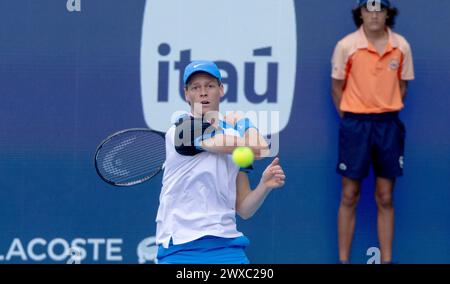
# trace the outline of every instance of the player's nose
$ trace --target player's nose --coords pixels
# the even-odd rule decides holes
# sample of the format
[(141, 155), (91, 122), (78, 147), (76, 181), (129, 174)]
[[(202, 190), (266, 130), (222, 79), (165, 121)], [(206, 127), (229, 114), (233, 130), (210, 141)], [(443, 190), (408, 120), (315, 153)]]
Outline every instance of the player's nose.
[(207, 88), (202, 87), (200, 92), (200, 96), (202, 97), (206, 97), (208, 96), (208, 92)]

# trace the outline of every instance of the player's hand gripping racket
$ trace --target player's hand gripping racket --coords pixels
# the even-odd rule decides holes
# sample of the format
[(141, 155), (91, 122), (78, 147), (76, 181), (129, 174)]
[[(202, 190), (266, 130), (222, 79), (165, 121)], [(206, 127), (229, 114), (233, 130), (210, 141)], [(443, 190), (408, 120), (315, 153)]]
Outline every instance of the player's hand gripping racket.
[(142, 183), (150, 179), (159, 173), (162, 169), (165, 159), (165, 135), (164, 133), (142, 128), (136, 128), (123, 130), (113, 134), (100, 143), (95, 152), (95, 167), (98, 174), (103, 180), (110, 184), (117, 186), (130, 186)]

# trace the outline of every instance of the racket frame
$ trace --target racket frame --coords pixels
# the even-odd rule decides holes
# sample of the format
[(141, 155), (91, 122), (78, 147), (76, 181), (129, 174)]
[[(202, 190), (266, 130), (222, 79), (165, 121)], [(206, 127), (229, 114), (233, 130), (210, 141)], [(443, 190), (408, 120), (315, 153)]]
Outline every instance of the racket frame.
[(151, 132), (160, 135), (165, 141), (165, 133), (147, 128), (131, 128), (127, 129), (121, 130), (110, 135), (101, 142), (97, 147), (95, 151), (94, 159), (94, 163), (95, 169), (98, 175), (102, 180), (111, 185), (119, 187), (129, 187), (135, 185), (140, 184), (152, 178), (162, 171), (163, 165), (160, 166), (158, 170), (153, 173), (153, 174), (141, 179), (135, 181), (124, 183), (117, 183), (107, 179), (100, 172), (98, 165), (97, 158), (102, 147), (112, 139), (117, 136), (127, 132), (138, 131), (142, 131)]

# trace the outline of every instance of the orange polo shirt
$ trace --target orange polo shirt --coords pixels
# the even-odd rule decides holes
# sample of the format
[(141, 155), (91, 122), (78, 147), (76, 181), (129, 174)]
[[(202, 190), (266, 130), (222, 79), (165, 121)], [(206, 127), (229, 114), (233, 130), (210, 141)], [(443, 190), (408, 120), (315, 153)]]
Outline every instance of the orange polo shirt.
[(335, 48), (332, 60), (332, 78), (345, 81), (340, 107), (340, 111), (358, 113), (379, 113), (397, 111), (403, 108), (400, 87), (400, 80), (414, 80), (414, 73), (412, 55), (409, 43), (400, 35), (393, 32), (389, 28), (387, 29), (389, 37), (388, 42), (382, 55), (378, 54), (373, 45), (367, 40), (362, 26), (357, 31), (348, 35), (338, 42)]

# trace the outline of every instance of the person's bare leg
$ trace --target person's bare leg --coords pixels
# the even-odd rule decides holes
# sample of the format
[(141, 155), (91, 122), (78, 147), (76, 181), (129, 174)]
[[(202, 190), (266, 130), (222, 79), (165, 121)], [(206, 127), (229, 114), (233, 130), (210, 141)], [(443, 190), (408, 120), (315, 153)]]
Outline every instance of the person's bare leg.
[(339, 262), (344, 263), (349, 262), (350, 251), (355, 227), (356, 213), (356, 207), (359, 200), (360, 192), (360, 181), (351, 179), (346, 177), (342, 177), (342, 192), (340, 204), (338, 214), (338, 235), (339, 257)]
[(376, 186), (375, 197), (377, 205), (378, 211), (377, 227), (378, 231), (378, 237), (380, 246), (381, 256), (381, 263), (388, 263), (392, 262), (392, 247), (394, 228), (394, 219), (393, 196), (393, 191), (395, 183), (395, 179), (389, 179), (377, 177), (376, 180)]

